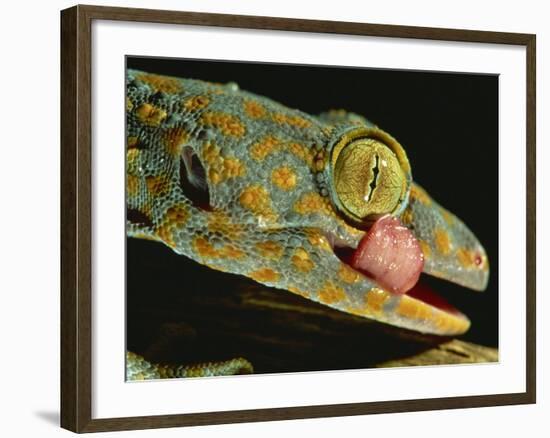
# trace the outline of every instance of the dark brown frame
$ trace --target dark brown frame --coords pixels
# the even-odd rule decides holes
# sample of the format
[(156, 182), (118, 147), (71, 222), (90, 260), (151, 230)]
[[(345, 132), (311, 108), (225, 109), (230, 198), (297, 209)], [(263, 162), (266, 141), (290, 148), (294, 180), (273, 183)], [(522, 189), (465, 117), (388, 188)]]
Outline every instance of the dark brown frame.
[[(536, 354), (535, 225), (536, 209), (535, 102), (536, 80), (535, 73), (536, 35), (525, 34), (387, 25), (265, 17), (87, 6), (80, 5), (61, 11), (61, 426), (75, 432), (88, 432), (263, 421), (341, 416), (536, 403)], [(527, 302), (526, 339), (527, 350), (526, 392), (505, 394), (313, 406), (118, 418), (92, 419), (91, 316), (91, 179), (92, 175), (91, 148), (91, 20), (110, 20), (294, 31), (388, 37), (519, 45), (526, 47), (527, 157), (527, 246), (526, 282)]]

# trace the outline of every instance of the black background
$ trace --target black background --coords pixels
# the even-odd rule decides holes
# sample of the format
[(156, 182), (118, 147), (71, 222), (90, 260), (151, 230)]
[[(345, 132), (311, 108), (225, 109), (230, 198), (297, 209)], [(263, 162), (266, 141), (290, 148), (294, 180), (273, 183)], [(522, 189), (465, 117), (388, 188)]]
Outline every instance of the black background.
[[(269, 64), (127, 57), (127, 67), (160, 74), (218, 82), (237, 82), (242, 89), (266, 96), (286, 105), (313, 114), (328, 110), (341, 108), (363, 115), (396, 138), (406, 150), (412, 167), (413, 179), (423, 186), (432, 197), (463, 220), (477, 236), (487, 251), (491, 269), (490, 284), (484, 293), (474, 292), (441, 280), (426, 277), (435, 290), (465, 313), (472, 320), (472, 328), (462, 337), (466, 340), (489, 346), (498, 347), (498, 76), (490, 75), (387, 70), (340, 67)], [(168, 265), (178, 263), (177, 258), (166, 246), (128, 238), (127, 247), (127, 297), (128, 309), (132, 308), (132, 300), (145, 300), (155, 279), (148, 281), (143, 262), (148, 257), (163, 258)], [(129, 347), (131, 327), (140, 325), (128, 311)], [(186, 293), (183, 284), (181, 293)]]

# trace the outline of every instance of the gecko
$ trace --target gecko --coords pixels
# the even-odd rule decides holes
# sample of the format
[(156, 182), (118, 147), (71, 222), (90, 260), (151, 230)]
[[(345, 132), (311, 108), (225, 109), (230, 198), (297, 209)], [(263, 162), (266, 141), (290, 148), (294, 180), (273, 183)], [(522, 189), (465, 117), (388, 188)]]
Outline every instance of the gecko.
[[(459, 218), (436, 202), (413, 178), (406, 150), (395, 138), (364, 117), (344, 110), (333, 110), (314, 116), (239, 88), (236, 83), (224, 84), (166, 76), (128, 69), (126, 81), (126, 232), (129, 237), (153, 240), (211, 269), (241, 275), (270, 287), (281, 289), (341, 311), (419, 332), (443, 335), (458, 335), (467, 331), (471, 322), (459, 310), (413, 291), (421, 272), (479, 291), (485, 290), (489, 276), (488, 257), (480, 241)], [(223, 362), (185, 365), (152, 364), (135, 353), (127, 352), (127, 380), (236, 374), (253, 372), (252, 364), (242, 357)]]

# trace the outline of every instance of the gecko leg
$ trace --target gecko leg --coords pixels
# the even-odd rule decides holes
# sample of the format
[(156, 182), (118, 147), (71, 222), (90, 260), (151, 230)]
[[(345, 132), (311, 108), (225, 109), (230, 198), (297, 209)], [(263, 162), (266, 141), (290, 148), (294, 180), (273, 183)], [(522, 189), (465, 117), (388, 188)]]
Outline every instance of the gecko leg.
[(242, 358), (235, 358), (230, 360), (217, 362), (209, 362), (186, 365), (179, 365), (150, 363), (141, 356), (131, 352), (127, 352), (126, 357), (126, 377), (127, 381), (156, 379), (221, 376), (244, 374), (249, 374), (253, 372), (253, 368), (250, 362)]

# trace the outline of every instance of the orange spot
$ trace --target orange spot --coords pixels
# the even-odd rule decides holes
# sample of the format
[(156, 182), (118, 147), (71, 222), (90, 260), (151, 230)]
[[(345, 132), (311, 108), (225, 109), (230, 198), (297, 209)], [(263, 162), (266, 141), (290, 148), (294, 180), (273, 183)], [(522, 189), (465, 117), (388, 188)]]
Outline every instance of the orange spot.
[(165, 177), (161, 176), (148, 176), (145, 180), (149, 193), (153, 196), (160, 196), (168, 192), (169, 188), (169, 184)]
[(451, 226), (453, 225), (455, 221), (455, 217), (448, 211), (442, 208), (440, 208), (440, 212), (443, 218), (448, 225)]
[(420, 301), (409, 297), (404, 295), (399, 301), (399, 303), (396, 308), (396, 313), (399, 315), (409, 319), (415, 319), (423, 321), (427, 321), (433, 319), (433, 314), (431, 306)]
[(466, 332), (470, 326), (470, 322), (466, 317), (456, 316), (442, 312), (437, 312), (435, 316), (435, 325), (441, 333), (452, 334), (460, 334)]
[(314, 156), (313, 166), (312, 166), (315, 171), (319, 171), (319, 172), (323, 170), (326, 164), (326, 159), (324, 151), (320, 151)]
[(419, 186), (415, 184), (411, 184), (410, 194), (410, 198), (416, 200), (421, 203), (425, 205), (429, 205), (433, 202), (432, 201), (431, 197), (428, 195), (426, 191)]
[(263, 242), (256, 243), (256, 247), (261, 256), (269, 259), (278, 260), (282, 256), (283, 252), (283, 248), (279, 243), (272, 241), (267, 241)]
[(171, 207), (167, 210), (165, 214), (165, 218), (172, 223), (180, 225), (184, 223), (187, 219), (189, 215), (189, 211), (185, 205), (178, 205)]
[(209, 164), (208, 177), (213, 184), (217, 184), (225, 180), (242, 176), (247, 172), (244, 164), (234, 157), (223, 157), (220, 152), (220, 148), (212, 143), (207, 143), (203, 149), (203, 159)]
[(164, 135), (164, 143), (167, 153), (174, 157), (181, 155), (182, 146), (188, 141), (189, 137), (189, 133), (181, 127), (175, 127), (167, 130)]
[(271, 208), (271, 201), (268, 192), (264, 187), (258, 185), (254, 185), (246, 188), (242, 191), (239, 200), (242, 207), (252, 212), (258, 216), (262, 216), (269, 220), (275, 220), (275, 215)]
[(299, 116), (290, 116), (283, 113), (274, 113), (272, 116), (273, 120), (280, 124), (288, 124), (296, 127), (303, 128), (308, 128), (311, 126), (311, 122)]
[(328, 241), (325, 236), (320, 233), (316, 231), (307, 230), (306, 235), (310, 244), (316, 247), (318, 247), (324, 250), (331, 251), (332, 249), (329, 242)]
[(228, 158), (223, 160), (220, 168), (210, 168), (208, 173), (209, 179), (213, 184), (217, 184), (227, 179), (232, 178), (238, 177), (244, 175), (245, 171), (245, 167), (238, 159), (234, 158)]
[(358, 272), (357, 272), (347, 265), (343, 263), (341, 263), (338, 272), (339, 278), (346, 283), (351, 284), (355, 283), (356, 282), (360, 279), (360, 276)]
[(305, 162), (310, 168), (313, 167), (313, 159), (314, 155), (308, 147), (302, 144), (293, 142), (295, 143), (289, 143), (286, 148), (291, 153), (297, 157)]
[(127, 184), (126, 182), (127, 192), (128, 196), (132, 197), (137, 195), (139, 189), (139, 185), (140, 183), (139, 178), (133, 175), (127, 174)]
[(434, 231), (436, 245), (438, 249), (442, 254), (447, 255), (451, 252), (452, 248), (452, 243), (449, 235), (444, 229), (440, 228), (436, 228)]
[(138, 149), (134, 148), (127, 150), (127, 157), (126, 155), (127, 166), (129, 166), (133, 165), (136, 160), (137, 162), (138, 157), (140, 156), (140, 152)]
[(219, 250), (219, 257), (224, 258), (240, 259), (241, 258), (245, 256), (245, 253), (240, 249), (230, 244), (223, 247)]
[(401, 216), (401, 220), (403, 224), (408, 225), (412, 224), (414, 220), (414, 217), (411, 209), (407, 208), (402, 214)]
[(383, 312), (383, 307), (387, 300), (391, 297), (390, 293), (381, 289), (377, 288), (371, 288), (365, 295), (365, 309), (367, 314), (379, 314)]
[(430, 258), (431, 254), (431, 248), (428, 243), (422, 240), (418, 240), (420, 247), (425, 259), (426, 259)]
[(129, 149), (136, 148), (138, 144), (138, 137), (133, 136), (129, 136), (127, 139), (127, 149)]
[(294, 155), (306, 163), (312, 169), (314, 165), (313, 160), (315, 155), (304, 145), (296, 142), (290, 143), (282, 143), (281, 140), (274, 136), (268, 135), (250, 147), (250, 155), (255, 159), (259, 161), (263, 160), (270, 154), (280, 151), (287, 151)]
[(297, 248), (291, 260), (296, 269), (302, 272), (309, 272), (314, 267), (314, 263), (310, 258), (308, 253), (302, 248)]
[(183, 104), (184, 108), (188, 110), (189, 111), (196, 111), (205, 108), (210, 103), (210, 99), (206, 96), (196, 95), (198, 96), (193, 96), (186, 99)]
[(213, 143), (208, 142), (210, 143), (206, 143), (203, 149), (203, 158), (208, 164), (213, 165), (218, 165), (221, 161), (220, 148)]
[(230, 114), (219, 112), (206, 112), (201, 115), (200, 122), (205, 125), (215, 127), (221, 131), (225, 135), (229, 136), (240, 137), (245, 134), (245, 127), (237, 117)]
[(219, 173), (213, 169), (210, 169), (208, 173), (208, 177), (210, 181), (214, 184), (217, 184), (221, 182), (221, 177)]
[(280, 147), (280, 140), (272, 136), (268, 136), (251, 146), (250, 151), (250, 155), (255, 159), (259, 161), (264, 159), (268, 155), (272, 153)]
[(244, 109), (247, 115), (252, 118), (256, 118), (255, 119), (264, 117), (266, 113), (266, 111), (263, 105), (262, 106), (259, 102), (252, 100), (248, 100), (244, 102)]
[(166, 118), (167, 114), (165, 110), (156, 107), (148, 103), (143, 103), (136, 111), (137, 116), (140, 121), (145, 125), (154, 127), (159, 126), (162, 121)]
[(188, 219), (189, 215), (187, 208), (183, 205), (178, 205), (168, 209), (165, 214), (162, 224), (157, 228), (156, 233), (165, 243), (172, 247), (176, 246), (173, 236), (173, 232), (185, 224)]
[(216, 249), (210, 244), (206, 238), (202, 237), (195, 237), (193, 240), (192, 245), (196, 253), (203, 257), (208, 258), (212, 258), (217, 257), (218, 253)]
[(243, 228), (242, 225), (233, 223), (230, 217), (225, 212), (219, 211), (212, 211), (208, 216), (208, 230), (213, 233), (218, 233), (227, 236), (228, 240), (237, 239), (241, 236)]
[(310, 294), (309, 293), (298, 288), (294, 286), (288, 286), (287, 289), (293, 293), (294, 293), (305, 298), (310, 298)]
[(275, 185), (283, 190), (290, 190), (294, 188), (296, 184), (297, 178), (295, 172), (291, 168), (287, 166), (277, 168), (272, 171), (272, 181)]
[(197, 237), (193, 240), (192, 245), (196, 253), (205, 258), (231, 258), (238, 259), (244, 257), (245, 253), (240, 249), (232, 245), (226, 245), (220, 248), (216, 248), (204, 237)]
[(405, 295), (403, 295), (400, 299), (395, 311), (399, 315), (408, 319), (413, 319), (425, 323), (429, 323), (434, 327), (442, 334), (458, 334), (463, 333), (469, 328), (470, 324), (469, 320), (463, 316), (455, 315), (445, 312), (433, 307), (428, 304)]
[(230, 157), (223, 160), (223, 167), (221, 173), (221, 179), (225, 179), (243, 176), (245, 172), (245, 166), (236, 158)]
[(326, 304), (332, 304), (341, 301), (347, 297), (343, 289), (337, 286), (330, 281), (329, 281), (324, 284), (323, 288), (319, 290), (318, 295), (320, 301)]
[(304, 215), (307, 214), (317, 212), (319, 213), (327, 211), (327, 206), (325, 202), (324, 198), (315, 192), (311, 192), (303, 195), (294, 205), (294, 210), (300, 214)]
[(137, 79), (148, 84), (155, 92), (159, 91), (169, 93), (176, 93), (181, 91), (182, 87), (181, 82), (177, 79), (159, 75), (143, 73), (136, 76), (136, 80)]
[(457, 251), (457, 257), (462, 266), (468, 269), (477, 268), (481, 268), (484, 263), (483, 257), (475, 251), (472, 251), (465, 248), (459, 248)]
[(249, 277), (259, 282), (267, 282), (272, 283), (276, 282), (279, 278), (279, 274), (273, 270), (269, 268), (263, 268), (249, 273), (248, 274)]
[(315, 160), (314, 164), (314, 168), (315, 170), (320, 172), (321, 171), (324, 169), (326, 163), (325, 160), (321, 159), (317, 159), (319, 160)]

